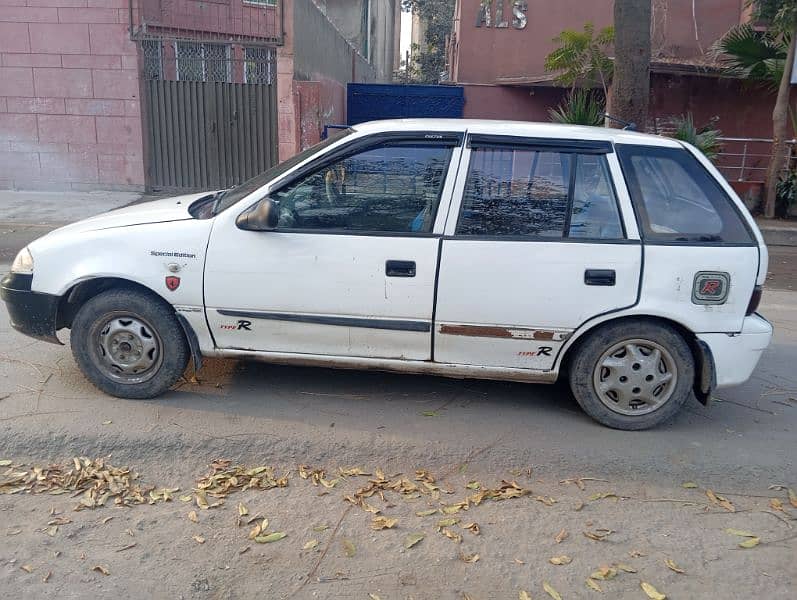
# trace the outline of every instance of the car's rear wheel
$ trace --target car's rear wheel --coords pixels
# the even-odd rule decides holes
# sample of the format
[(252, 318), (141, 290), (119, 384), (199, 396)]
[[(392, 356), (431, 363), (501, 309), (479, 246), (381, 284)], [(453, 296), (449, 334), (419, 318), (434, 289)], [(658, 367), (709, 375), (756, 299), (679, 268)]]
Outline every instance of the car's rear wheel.
[(672, 418), (690, 396), (694, 379), (694, 359), (688, 345), (678, 331), (668, 325), (650, 321), (636, 320), (611, 323), (596, 330), (577, 348), (575, 356), (570, 365), (570, 385), (576, 399), (585, 412), (598, 422), (613, 428), (627, 430), (647, 429), (665, 422)]
[(183, 331), (170, 306), (159, 298), (142, 291), (127, 289), (114, 289), (102, 293), (85, 303), (78, 312), (72, 324), (71, 341), (73, 354), (84, 375), (99, 389), (113, 396), (136, 399), (152, 398), (161, 394), (175, 384), (186, 368), (189, 357), (189, 351)]

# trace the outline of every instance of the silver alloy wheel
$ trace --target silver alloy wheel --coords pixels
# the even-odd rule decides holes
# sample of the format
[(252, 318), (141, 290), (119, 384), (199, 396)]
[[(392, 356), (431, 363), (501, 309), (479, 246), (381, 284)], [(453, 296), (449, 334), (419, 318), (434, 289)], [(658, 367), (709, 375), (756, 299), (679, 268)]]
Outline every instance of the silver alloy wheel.
[(676, 387), (678, 376), (676, 364), (670, 352), (658, 343), (643, 339), (630, 339), (615, 344), (602, 354), (596, 364), (593, 375), (593, 383), (596, 393), (603, 404), (611, 410), (622, 415), (635, 416), (647, 414), (656, 410), (669, 400)]
[(162, 342), (156, 330), (144, 319), (140, 316), (124, 312), (114, 312), (97, 321), (91, 331), (92, 347), (96, 365), (105, 376), (122, 383), (133, 384), (142, 383), (152, 378), (157, 372), (162, 363)]

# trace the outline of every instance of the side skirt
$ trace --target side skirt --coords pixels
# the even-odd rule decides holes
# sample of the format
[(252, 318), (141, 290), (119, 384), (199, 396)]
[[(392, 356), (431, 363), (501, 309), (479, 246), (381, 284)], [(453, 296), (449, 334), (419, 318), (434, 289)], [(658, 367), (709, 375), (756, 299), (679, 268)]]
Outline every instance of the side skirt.
[(203, 354), (207, 357), (213, 357), (256, 360), (269, 363), (291, 365), (324, 367), (359, 370), (375, 370), (400, 373), (425, 374), (461, 379), (480, 379), (514, 381), (534, 383), (554, 383), (558, 376), (558, 372), (502, 367), (492, 367), (393, 359), (357, 357), (347, 357), (294, 353), (255, 351), (239, 349), (217, 349)]

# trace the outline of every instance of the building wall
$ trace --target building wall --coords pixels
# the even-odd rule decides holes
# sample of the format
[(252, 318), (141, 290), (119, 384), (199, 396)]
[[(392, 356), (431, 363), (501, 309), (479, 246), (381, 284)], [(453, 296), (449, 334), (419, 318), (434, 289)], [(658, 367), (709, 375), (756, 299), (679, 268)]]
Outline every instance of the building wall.
[(400, 0), (314, 0), (319, 9), (349, 43), (374, 66), (380, 78), (388, 79), (396, 67), (398, 32), (397, 24), (399, 17), (398, 12)]
[[(564, 29), (581, 30), (586, 22), (591, 22), (597, 30), (613, 23), (613, 0), (556, 0), (528, 0), (527, 23), (524, 29), (515, 29), (511, 24), (512, 0), (492, 0), (492, 26), (475, 27), (481, 0), (458, 0), (454, 27), (457, 47), (452, 76), (453, 80), (462, 83), (492, 83), (502, 77), (525, 77), (545, 74), (544, 59), (557, 46), (552, 40)], [(670, 57), (689, 58), (703, 55), (718, 38), (743, 19), (744, 3), (740, 0), (652, 0), (653, 13), (652, 52), (654, 57)], [(496, 28), (496, 9), (500, 2), (503, 7), (504, 19), (509, 22), (509, 27)]]
[(277, 67), (278, 75), (279, 135), (279, 156), (282, 161), (319, 140), (325, 124), (345, 124), (346, 83), (351, 82), (373, 82), (382, 80), (376, 70), (338, 31), (311, 0), (291, 0), (285, 4), (286, 37), (284, 45), (278, 49)]
[(51, 189), (144, 189), (144, 174), (136, 45), (128, 39), (128, 0), (1, 0), (0, 5), (0, 188)]

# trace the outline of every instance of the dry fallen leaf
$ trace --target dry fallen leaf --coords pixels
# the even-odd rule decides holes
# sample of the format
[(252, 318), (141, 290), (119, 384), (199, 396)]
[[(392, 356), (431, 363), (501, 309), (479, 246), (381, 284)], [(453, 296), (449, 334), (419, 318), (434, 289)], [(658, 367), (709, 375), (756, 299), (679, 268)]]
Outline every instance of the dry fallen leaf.
[(598, 592), (602, 592), (602, 590), (598, 584), (593, 580), (591, 578), (587, 578), (585, 582), (586, 586), (591, 589)]
[(792, 507), (797, 508), (797, 494), (792, 488), (788, 488), (788, 493), (789, 501)]
[(368, 597), (372, 600), (381, 600), (380, 596), (376, 594), (370, 593), (369, 592)]
[(430, 510), (417, 511), (415, 514), (420, 517), (430, 516), (435, 514), (439, 512), (438, 511), (437, 509), (428, 509)]
[(477, 481), (470, 481), (466, 486), (466, 488), (473, 490), (477, 490), (481, 488), (481, 483)]
[(630, 566), (623, 563), (619, 563), (615, 565), (617, 569), (629, 573), (637, 573), (636, 569)]
[(728, 500), (722, 496), (715, 494), (712, 490), (708, 489), (706, 491), (706, 495), (712, 503), (723, 508), (729, 512), (735, 512), (735, 508), (733, 504)]
[(591, 574), (590, 578), (603, 581), (612, 579), (616, 576), (618, 572), (616, 568), (607, 566), (602, 566), (596, 571)]
[(191, 537), (198, 543), (200, 544), (204, 544), (206, 540), (205, 539), (205, 538), (199, 535), (195, 535)]
[(524, 590), (520, 590), (518, 595), (518, 599), (521, 600), (532, 600), (530, 593)]
[(524, 565), (526, 564), (525, 561), (516, 558), (512, 561), (519, 565)]
[(383, 516), (374, 517), (370, 525), (371, 529), (376, 530), (391, 529), (395, 527), (399, 520), (395, 518), (390, 518)]
[(690, 482), (685, 482), (681, 484), (681, 487), (688, 489), (694, 489), (699, 487), (696, 483), (689, 481)]
[(352, 540), (348, 539), (342, 540), (342, 544), (344, 551), (345, 555), (350, 558), (355, 556), (356, 552), (356, 547)]
[(316, 539), (312, 539), (307, 542), (303, 545), (303, 550), (308, 550), (316, 548), (319, 544), (319, 541)]
[(32, 572), (34, 569), (35, 568), (31, 565), (27, 564), (20, 566), (20, 569), (28, 573), (32, 573)]
[(462, 539), (461, 535), (446, 528), (439, 528), (438, 531), (443, 535), (457, 543), (461, 543)]
[(46, 575), (42, 578), (42, 582), (45, 583), (47, 583), (52, 575), (52, 571), (48, 571)]
[(179, 496), (180, 501), (185, 502), (191, 502), (193, 498), (193, 496), (189, 494), (190, 495), (183, 495)]
[(784, 506), (781, 500), (776, 498), (771, 498), (769, 504), (772, 509), (777, 511), (784, 512)]
[(256, 536), (253, 540), (257, 543), (270, 543), (278, 541), (287, 537), (287, 534), (283, 532), (274, 532), (269, 534)]
[(425, 535), (419, 532), (411, 533), (407, 535), (404, 541), (404, 547), (407, 549), (411, 548), (418, 544), (420, 541), (424, 539)]
[(478, 562), (480, 558), (480, 554), (468, 554), (460, 553), (459, 558), (464, 562), (469, 563), (473, 563)]
[(672, 559), (667, 558), (664, 562), (667, 567), (671, 570), (677, 573), (683, 574), (686, 572), (678, 566)]
[(569, 537), (569, 533), (565, 530), (567, 529), (562, 529), (557, 535), (555, 538), (555, 542), (558, 544), (560, 543)]
[(8, 466), (12, 464), (12, 460), (7, 459), (3, 459), (1, 460), (0, 461), (0, 466)]
[(646, 582), (641, 582), (641, 587), (648, 597), (652, 600), (666, 600), (666, 596), (658, 591), (655, 587), (650, 584)]
[(555, 600), (562, 600), (560, 594), (547, 582), (543, 582), (543, 589), (549, 596)]
[(638, 550), (633, 550), (629, 552), (629, 556), (632, 558), (644, 557), (648, 555)]
[(101, 573), (106, 576), (110, 575), (109, 574), (109, 570), (105, 567), (101, 565), (95, 565), (92, 569), (92, 571), (96, 571)]
[(749, 549), (759, 545), (761, 540), (757, 537), (752, 537), (740, 543), (739, 542), (738, 546), (745, 549)]
[(313, 527), (313, 531), (317, 532), (321, 532), (325, 531), (330, 528), (329, 527), (329, 526), (325, 524), (320, 524), (322, 525), (317, 525)]
[(195, 523), (198, 523), (199, 521), (196, 511), (190, 511), (187, 516), (189, 520)]
[(102, 524), (106, 524), (107, 523), (114, 518), (113, 516), (109, 516), (102, 519)]
[(460, 520), (457, 518), (446, 518), (438, 520), (437, 525), (438, 528), (449, 527), (459, 523)]
[(478, 523), (474, 522), (461, 526), (465, 529), (468, 530), (475, 535), (479, 535), (480, 533), (480, 527)]
[(240, 517), (241, 517), (245, 516), (249, 514), (249, 512), (246, 506), (245, 507), (242, 503), (238, 503), (238, 513)]
[(736, 535), (736, 536), (752, 538), (756, 537), (756, 534), (744, 530), (740, 530), (731, 528), (726, 528), (725, 532), (731, 535)]
[(572, 562), (572, 558), (566, 555), (562, 555), (560, 556), (556, 556), (549, 559), (549, 562), (554, 565), (560, 565), (558, 566), (570, 564)]

